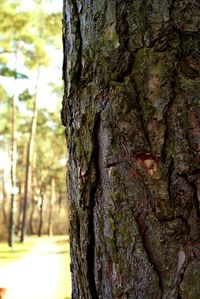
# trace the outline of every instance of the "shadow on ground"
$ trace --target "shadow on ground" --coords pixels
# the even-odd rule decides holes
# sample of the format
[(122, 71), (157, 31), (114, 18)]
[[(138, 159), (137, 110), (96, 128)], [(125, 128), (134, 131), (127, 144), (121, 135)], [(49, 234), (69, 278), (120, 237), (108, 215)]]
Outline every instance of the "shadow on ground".
[[(56, 240), (55, 243), (59, 245), (66, 245), (66, 243), (69, 243), (69, 240), (63, 239), (59, 240)], [(68, 299), (67, 297), (66, 299)]]
[(42, 253), (45, 255), (48, 254), (65, 254), (69, 253), (69, 250), (58, 250), (56, 251), (51, 251)]

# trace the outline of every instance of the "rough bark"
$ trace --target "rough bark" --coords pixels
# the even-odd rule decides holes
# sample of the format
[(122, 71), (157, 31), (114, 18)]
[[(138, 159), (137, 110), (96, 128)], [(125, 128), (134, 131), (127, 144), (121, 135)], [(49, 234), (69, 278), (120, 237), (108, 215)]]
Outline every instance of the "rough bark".
[(200, 44), (200, 4), (198, 0), (171, 1), (103, 0), (64, 0), (63, 31), (64, 56), (63, 75), (65, 83), (65, 93), (63, 101), (62, 121), (65, 126), (69, 154), (68, 187), (71, 213), (70, 230), (72, 269), (73, 298), (95, 299), (156, 298), (200, 298), (200, 234), (199, 230), (200, 218), (200, 176), (199, 172), (200, 132), (199, 124), (200, 108), (199, 96), (200, 92), (199, 48)]

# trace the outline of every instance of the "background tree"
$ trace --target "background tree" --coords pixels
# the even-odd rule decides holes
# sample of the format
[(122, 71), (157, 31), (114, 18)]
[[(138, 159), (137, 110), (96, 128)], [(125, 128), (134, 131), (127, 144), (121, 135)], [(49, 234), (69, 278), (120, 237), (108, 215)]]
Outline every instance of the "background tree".
[[(11, 248), (13, 245), (13, 239), (15, 227), (14, 207), (15, 203), (16, 183), (16, 162), (17, 152), (16, 133), (17, 135), (16, 126), (17, 95), (18, 61), (19, 52), (21, 49), (21, 43), (22, 44), (21, 40), (22, 36), (27, 28), (26, 28), (28, 17), (27, 19), (27, 14), (20, 15), (20, 18), (17, 14), (15, 17), (16, 2), (15, 0), (11, 6), (3, 5), (4, 9), (1, 13), (4, 20), (2, 25), (2, 29), (4, 29), (2, 36), (2, 53), (8, 53), (14, 56), (14, 70), (10, 70), (6, 65), (2, 69), (2, 75), (8, 75), (13, 76), (14, 81), (13, 86), (14, 84), (14, 90), (12, 98), (12, 114), (11, 121), (12, 125), (11, 152), (11, 196), (10, 205), (9, 226), (9, 230), (8, 243)], [(20, 33), (16, 32), (12, 30), (8, 30), (8, 20), (12, 18), (13, 16), (16, 22), (16, 26)], [(12, 41), (10, 40), (10, 36), (12, 36)], [(22, 46), (22, 49), (24, 49), (24, 46)]]
[[(2, 32), (2, 53), (5, 60), (2, 61), (2, 65), (3, 75), (13, 77), (14, 81), (14, 92), (12, 98), (12, 129), (11, 170), (11, 202), (10, 206), (9, 229), (9, 236), (8, 240), (9, 246), (13, 247), (13, 238), (15, 227), (14, 207), (15, 203), (16, 175), (17, 143), (16, 139), (17, 131), (17, 121), (16, 114), (18, 97), (17, 86), (18, 82), (17, 81), (18, 78), (27, 78), (18, 72), (19, 64), (19, 60), (22, 60), (22, 54), (26, 56), (25, 63), (28, 65), (30, 65), (33, 59), (34, 47), (37, 51), (35, 54), (42, 56), (44, 52), (41, 47), (38, 43), (34, 43), (35, 39), (33, 34), (30, 34), (30, 17), (29, 13), (25, 12), (17, 13), (20, 3), (19, 1), (11, 1), (11, 3), (4, 4), (1, 12), (1, 16), (4, 21), (1, 26)], [(7, 65), (9, 57), (14, 59), (14, 70), (10, 69)], [(15, 26), (11, 28), (9, 21), (15, 21)], [(5, 52), (8, 55), (5, 58)]]
[(71, 248), (73, 291), (72, 298), (185, 298), (200, 298), (199, 276), (200, 272), (200, 253), (199, 249), (200, 235), (199, 183), (200, 117), (199, 93), (200, 61), (199, 49), (200, 9), (198, 1), (109, 1), (83, 1), (81, 5), (76, 1), (64, 0), (63, 32), (64, 44), (64, 66), (65, 94), (63, 102), (62, 120), (66, 128), (69, 156), (68, 188), (70, 196), (71, 220)]
[[(65, 157), (65, 149), (63, 143), (62, 129), (57, 127), (60, 120), (60, 108), (54, 108), (51, 112), (40, 107), (49, 107), (46, 102), (57, 101), (61, 98), (60, 92), (61, 78), (56, 79), (55, 75), (57, 71), (62, 44), (61, 39), (61, 13), (48, 9), (50, 2), (45, 0), (32, 2), (33, 6), (26, 11), (22, 5), (22, 1), (14, 0), (4, 1), (0, 0), (1, 6), (0, 16), (2, 20), (0, 27), (1, 36), (0, 47), (0, 80), (5, 89), (0, 88), (0, 103), (1, 107), (0, 116), (0, 153), (7, 156), (7, 166), (3, 165), (0, 171), (2, 175), (2, 188), (0, 185), (0, 206), (4, 208), (1, 216), (2, 224), (0, 228), (0, 238), (5, 240), (8, 223), (8, 216), (10, 212), (16, 220), (16, 235), (24, 241), (25, 231), (29, 234), (38, 232), (38, 234), (48, 233), (48, 224), (50, 208), (51, 189), (51, 176), (55, 181), (55, 191), (52, 210), (52, 225), (54, 233), (65, 233), (67, 224), (66, 217), (66, 204), (65, 175), (60, 161)], [(16, 186), (20, 189), (13, 202), (16, 210), (8, 208), (8, 196), (11, 190), (10, 175), (4, 176), (10, 169), (10, 153), (12, 145), (11, 128), (12, 105), (13, 93), (15, 94), (15, 135), (17, 143), (16, 155)], [(54, 84), (50, 84), (52, 68), (54, 75)], [(16, 90), (9, 88), (16, 83)], [(50, 95), (44, 93), (48, 88)], [(9, 26), (13, 21), (16, 26)], [(51, 60), (56, 55), (57, 59)]]

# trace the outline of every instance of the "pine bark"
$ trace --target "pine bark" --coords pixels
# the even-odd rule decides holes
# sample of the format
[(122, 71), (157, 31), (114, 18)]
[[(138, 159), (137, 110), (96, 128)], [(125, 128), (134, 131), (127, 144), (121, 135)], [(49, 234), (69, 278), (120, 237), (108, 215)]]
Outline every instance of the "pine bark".
[(72, 299), (108, 299), (112, 298), (125, 299), (179, 298), (189, 299), (200, 298), (200, 204), (200, 158), (200, 103), (199, 99), (200, 89), (200, 52), (200, 4), (198, 0), (171, 1), (101, 0), (64, 0), (63, 27), (64, 60), (63, 71), (65, 86), (62, 114), (62, 121), (66, 128), (66, 135), (69, 155), (68, 186), (71, 216), (70, 223), (70, 233), (72, 268)]

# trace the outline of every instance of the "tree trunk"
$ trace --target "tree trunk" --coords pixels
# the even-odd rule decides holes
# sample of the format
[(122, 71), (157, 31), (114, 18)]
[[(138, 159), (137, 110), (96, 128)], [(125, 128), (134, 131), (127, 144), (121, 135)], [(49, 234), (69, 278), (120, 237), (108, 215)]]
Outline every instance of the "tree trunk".
[(39, 224), (38, 231), (38, 235), (40, 238), (42, 234), (43, 222), (43, 215), (44, 199), (44, 191), (41, 191), (40, 195), (41, 199), (39, 213)]
[(31, 209), (29, 223), (30, 233), (31, 235), (35, 234), (34, 219), (35, 212), (37, 203), (38, 201), (37, 194), (36, 189), (37, 191), (37, 186), (36, 169), (36, 153), (33, 154), (32, 165), (32, 174), (31, 179), (32, 177), (31, 186), (32, 193), (31, 202)]
[(69, 155), (68, 186), (71, 214), (70, 234), (72, 269), (72, 299), (124, 298), (169, 298), (200, 299), (200, 287), (199, 283), (200, 271), (200, 176), (199, 172), (200, 132), (199, 123), (200, 109), (199, 100), (200, 86), (199, 82), (200, 12), (199, 1), (146, 1), (98, 0), (88, 1), (64, 0), (63, 34), (64, 48), (63, 76), (65, 83), (65, 94), (63, 102), (62, 119), (66, 131)]
[(34, 218), (36, 203), (34, 199), (34, 195), (32, 195), (31, 205), (31, 209), (29, 223), (30, 233), (32, 236), (35, 232), (34, 225)]
[(6, 183), (5, 176), (5, 169), (3, 169), (2, 174), (2, 193), (3, 197), (2, 202), (2, 208), (3, 218), (3, 222), (6, 228), (8, 229), (8, 220), (7, 209), (8, 197), (5, 187), (5, 181)]
[(37, 106), (37, 101), (38, 85), (39, 79), (40, 67), (38, 67), (38, 72), (36, 82), (35, 94), (34, 98), (33, 109), (33, 115), (31, 125), (30, 136), (27, 149), (26, 172), (25, 170), (25, 185), (24, 196), (23, 213), (22, 226), (20, 242), (24, 242), (26, 232), (27, 218), (28, 199), (32, 197), (30, 187), (32, 180), (31, 181), (32, 171), (32, 167), (33, 155), (35, 138), (37, 123), (37, 113), (38, 115)]
[(19, 196), (19, 200), (17, 208), (17, 216), (15, 230), (16, 235), (19, 236), (21, 235), (21, 230), (22, 218), (23, 206), (23, 202), (24, 194), (20, 192)]
[(55, 190), (55, 179), (53, 178), (51, 178), (51, 193), (50, 195), (49, 210), (48, 227), (48, 235), (51, 236), (53, 235), (53, 222), (52, 215), (53, 209), (53, 205), (55, 201), (55, 195), (56, 197)]
[[(11, 149), (11, 192), (10, 197), (11, 195), (10, 202), (9, 222), (8, 231), (8, 246), (12, 248), (14, 243), (15, 227), (15, 210), (14, 212), (15, 205), (15, 201), (16, 173), (17, 153), (17, 146), (16, 135), (17, 131), (16, 124), (16, 114), (17, 96), (18, 98), (17, 91), (17, 78), (15, 74), (14, 83), (14, 94), (12, 98), (12, 120)], [(18, 47), (16, 44), (15, 59), (15, 71), (17, 74), (18, 53)]]

